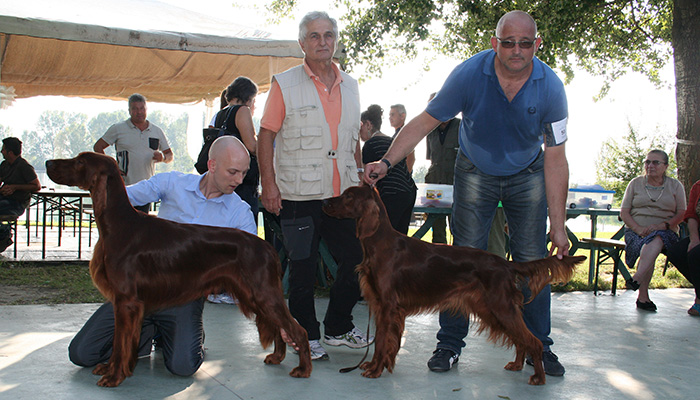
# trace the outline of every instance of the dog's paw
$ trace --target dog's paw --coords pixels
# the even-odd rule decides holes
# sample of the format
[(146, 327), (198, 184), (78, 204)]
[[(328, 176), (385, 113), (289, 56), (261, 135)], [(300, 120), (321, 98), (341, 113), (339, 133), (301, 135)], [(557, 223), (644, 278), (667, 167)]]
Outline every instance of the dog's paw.
[(383, 369), (383, 367), (377, 367), (374, 363), (370, 362), (365, 362), (359, 367), (365, 371), (361, 375), (367, 378), (378, 378), (382, 375)]
[(107, 374), (109, 369), (109, 364), (99, 364), (93, 369), (92, 373), (95, 375), (99, 375), (101, 376)]
[(109, 374), (102, 376), (102, 377), (97, 383), (98, 386), (105, 387), (115, 387), (117, 386), (124, 381), (125, 377), (117, 375), (118, 374)]
[(304, 368), (300, 366), (296, 366), (289, 374), (291, 376), (297, 378), (307, 378), (310, 376), (311, 372), (311, 368)]
[(532, 375), (529, 379), (528, 384), (533, 385), (543, 385), (546, 383), (546, 379), (544, 375), (540, 376), (542, 377), (536, 375)]
[(523, 368), (523, 363), (511, 362), (510, 362), (504, 367), (506, 370), (515, 371), (521, 371)]
[(270, 364), (277, 365), (281, 363), (285, 356), (281, 356), (275, 353), (271, 354), (267, 355), (264, 360), (265, 365), (266, 364)]

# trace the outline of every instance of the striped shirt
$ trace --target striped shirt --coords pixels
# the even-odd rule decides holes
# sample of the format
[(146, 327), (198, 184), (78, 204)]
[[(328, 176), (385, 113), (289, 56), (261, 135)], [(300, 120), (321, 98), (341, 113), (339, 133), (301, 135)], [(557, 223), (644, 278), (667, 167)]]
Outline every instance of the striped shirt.
[[(405, 158), (391, 168), (386, 176), (377, 182), (377, 187), (381, 195), (388, 195), (406, 192), (416, 191), (417, 189), (411, 175), (408, 171)], [(390, 136), (378, 135), (370, 138), (364, 145), (362, 149), (362, 161), (364, 165), (381, 159), (388, 150), (393, 140)]]

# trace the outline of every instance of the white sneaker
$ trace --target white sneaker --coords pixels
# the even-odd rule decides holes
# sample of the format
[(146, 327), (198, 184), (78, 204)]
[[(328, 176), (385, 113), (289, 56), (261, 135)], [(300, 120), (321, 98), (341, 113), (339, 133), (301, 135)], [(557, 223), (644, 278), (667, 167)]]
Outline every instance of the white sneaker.
[(320, 343), (319, 340), (310, 340), (309, 343), (311, 358), (313, 360), (329, 360), (329, 357), (325, 350)]
[(207, 301), (208, 301), (215, 304), (229, 304), (234, 305), (238, 304), (238, 301), (229, 294), (225, 293), (221, 293), (223, 294), (211, 294), (207, 296)]
[(369, 346), (374, 340), (374, 336), (370, 336), (368, 339), (362, 331), (355, 327), (351, 331), (347, 332), (343, 335), (335, 336), (324, 335), (324, 343), (333, 346), (339, 346), (344, 345), (356, 349), (363, 348)]

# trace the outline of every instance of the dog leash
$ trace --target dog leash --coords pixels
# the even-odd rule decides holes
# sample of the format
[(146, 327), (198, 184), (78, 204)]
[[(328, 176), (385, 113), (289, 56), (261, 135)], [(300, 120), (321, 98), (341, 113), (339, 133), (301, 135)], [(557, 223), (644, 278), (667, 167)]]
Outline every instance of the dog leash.
[[(373, 340), (373, 343), (367, 345), (365, 354), (364, 355), (357, 365), (350, 367), (342, 368), (338, 371), (341, 373), (347, 373), (352, 371), (360, 367), (361, 365), (366, 359), (368, 355), (369, 351), (369, 349), (374, 342)], [(369, 310), (368, 314), (367, 339), (368, 341), (370, 336), (371, 314), (371, 310)]]

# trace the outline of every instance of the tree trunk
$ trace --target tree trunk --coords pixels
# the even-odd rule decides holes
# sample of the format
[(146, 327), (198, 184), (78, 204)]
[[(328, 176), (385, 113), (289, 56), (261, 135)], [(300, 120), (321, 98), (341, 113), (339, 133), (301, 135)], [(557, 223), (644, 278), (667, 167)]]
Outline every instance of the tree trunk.
[(700, 38), (700, 0), (674, 0), (672, 36), (672, 45), (674, 50), (677, 108), (677, 146), (676, 153), (678, 168), (678, 177), (688, 193), (693, 183), (700, 179), (700, 53), (697, 49)]

